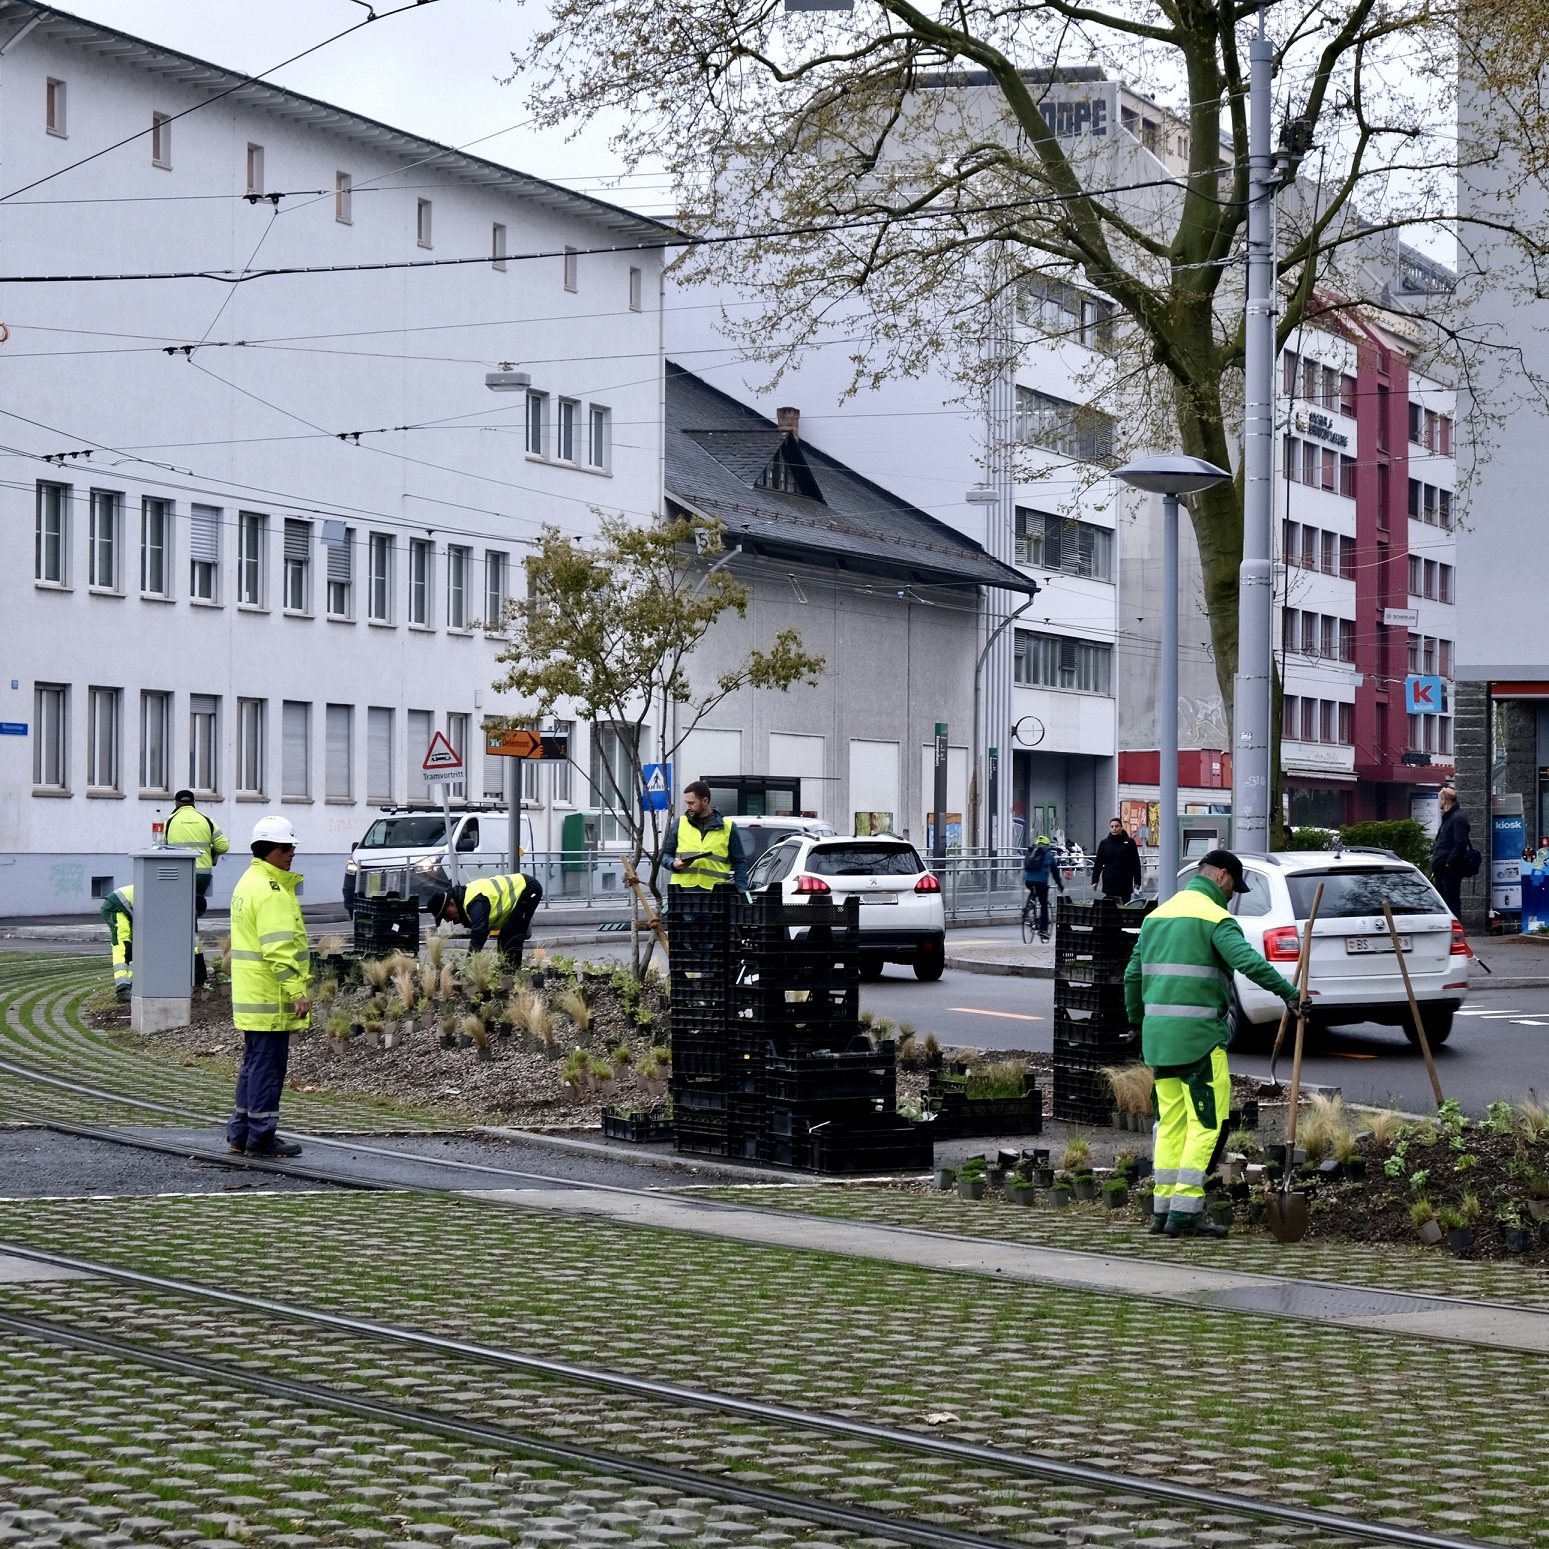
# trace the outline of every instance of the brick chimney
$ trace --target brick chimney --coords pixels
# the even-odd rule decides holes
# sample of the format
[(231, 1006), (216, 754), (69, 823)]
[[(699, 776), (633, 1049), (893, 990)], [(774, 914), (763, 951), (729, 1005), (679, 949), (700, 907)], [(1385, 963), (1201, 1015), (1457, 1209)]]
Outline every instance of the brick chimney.
[(780, 431), (787, 435), (793, 440), (799, 440), (799, 430), (800, 412), (798, 408), (788, 406), (777, 408), (776, 423)]

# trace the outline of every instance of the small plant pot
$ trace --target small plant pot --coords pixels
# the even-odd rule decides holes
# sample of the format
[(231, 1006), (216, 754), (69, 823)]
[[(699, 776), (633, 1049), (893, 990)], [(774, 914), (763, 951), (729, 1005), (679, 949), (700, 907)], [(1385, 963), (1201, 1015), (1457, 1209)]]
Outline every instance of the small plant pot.
[(534, 989), (541, 989), (545, 987), (547, 980), (547, 974), (545, 970), (541, 969), (533, 969), (531, 976), (531, 984)]
[(476, 1056), (478, 1061), (484, 1063), (491, 1062), (493, 1057), (491, 1046), (487, 1043), (480, 1045), (475, 1045), (477, 1051)]
[(363, 1023), (356, 1022), (350, 1024), (350, 1037), (355, 1038), (361, 1037), (364, 1033), (365, 1029)]
[(1257, 1129), (1259, 1120), (1259, 1103), (1257, 1099), (1248, 1099), (1243, 1102), (1240, 1112), (1240, 1122), (1238, 1127), (1252, 1130)]
[(1117, 1130), (1127, 1131), (1129, 1127), (1128, 1114), (1121, 1110), (1113, 1109), (1110, 1116), (1112, 1125)]
[(1011, 1186), (1007, 1191), (1007, 1197), (1010, 1203), (1024, 1207), (1030, 1207), (1034, 1205), (1036, 1200), (1036, 1190), (1029, 1184), (1023, 1182)]
[(402, 1034), (396, 1031), (392, 1033), (384, 1033), (381, 1042), (381, 1047), (388, 1050), (396, 1048), (402, 1040)]
[(1086, 1202), (1096, 1199), (1098, 1192), (1098, 1185), (1095, 1178), (1087, 1177), (1075, 1179), (1074, 1186), (1074, 1194), (1077, 1199)]
[(1449, 1251), (1455, 1255), (1461, 1256), (1471, 1251), (1474, 1241), (1474, 1232), (1471, 1227), (1450, 1228), (1446, 1232), (1446, 1244)]
[(1344, 1165), (1338, 1160), (1334, 1158), (1328, 1158), (1318, 1163), (1317, 1170), (1320, 1177), (1326, 1181), (1336, 1181), (1343, 1175)]
[(960, 1177), (955, 1181), (960, 1198), (967, 1200), (982, 1200), (985, 1193), (985, 1181), (983, 1177), (969, 1178)]
[(1526, 1202), (1526, 1208), (1535, 1221), (1542, 1223), (1549, 1220), (1549, 1199), (1531, 1199)]
[(1129, 1202), (1128, 1188), (1119, 1188), (1104, 1190), (1104, 1201), (1110, 1210), (1118, 1210), (1126, 1207)]
[(1003, 1186), (1005, 1179), (1005, 1171), (999, 1167), (989, 1168), (985, 1174), (988, 1185), (992, 1188), (999, 1189)]
[(1351, 1182), (1364, 1182), (1367, 1174), (1367, 1163), (1364, 1157), (1353, 1156), (1344, 1164), (1346, 1175)]
[(1268, 1210), (1267, 1202), (1261, 1199), (1250, 1200), (1248, 1211), (1248, 1221), (1253, 1224), (1262, 1224), (1267, 1220)]
[(1209, 1208), (1209, 1218), (1214, 1224), (1228, 1227), (1233, 1224), (1235, 1217), (1235, 1208), (1231, 1201), (1222, 1200), (1215, 1203)]
[(1538, 1237), (1540, 1244), (1549, 1245), (1549, 1217), (1540, 1221), (1538, 1225)]
[(1508, 1227), (1503, 1229), (1503, 1236), (1506, 1249), (1509, 1254), (1521, 1254), (1527, 1251), (1530, 1245), (1532, 1235), (1527, 1228), (1519, 1227)]
[(1056, 1208), (1065, 1208), (1070, 1205), (1072, 1197), (1071, 1187), (1067, 1185), (1056, 1185), (1048, 1191), (1051, 1205)]
[(1441, 1242), (1444, 1234), (1439, 1224), (1433, 1219), (1424, 1222), (1418, 1226), (1417, 1232), (1422, 1242), (1430, 1246), (1434, 1246)]
[(1233, 1184), (1229, 1191), (1232, 1199), (1236, 1204), (1246, 1204), (1251, 1196), (1251, 1187), (1245, 1179)]
[[(1051, 1168), (1051, 1151), (1046, 1148), (1035, 1148), (1030, 1151), (1030, 1158), (1035, 1169), (1046, 1169)], [(1025, 1151), (1024, 1156), (1029, 1154)]]
[(511, 1021), (501, 1020), (494, 1023), (494, 1030), (497, 1036), (504, 1038), (511, 1038), (514, 1028)]
[(345, 1038), (330, 1036), (329, 1041), (332, 1051), (336, 1054), (343, 1054), (348, 1046), (349, 1040)]
[(1032, 1182), (1035, 1187), (1046, 1190), (1051, 1189), (1054, 1185), (1054, 1171), (1051, 1167), (1035, 1165), (1032, 1171)]
[(1233, 1186), (1243, 1177), (1244, 1169), (1243, 1164), (1227, 1162), (1222, 1162), (1220, 1169), (1220, 1176), (1222, 1185), (1229, 1188)]

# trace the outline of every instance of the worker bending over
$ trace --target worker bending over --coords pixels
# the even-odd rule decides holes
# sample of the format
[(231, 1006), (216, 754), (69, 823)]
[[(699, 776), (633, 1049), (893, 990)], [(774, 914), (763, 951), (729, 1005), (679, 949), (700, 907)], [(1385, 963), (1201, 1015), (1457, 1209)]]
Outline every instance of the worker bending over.
[(1294, 1006), (1297, 989), (1253, 950), (1227, 906), (1234, 893), (1247, 893), (1241, 861), (1230, 851), (1217, 848), (1201, 859), (1195, 879), (1146, 917), (1123, 978), (1128, 1021), (1141, 1025), (1143, 1060), (1154, 1069), (1156, 1122), (1152, 1234), (1225, 1237), (1228, 1229), (1203, 1220), (1204, 1181), (1217, 1156), (1230, 1106), (1230, 1079), (1225, 1048), (1230, 1036), (1227, 1016), (1234, 970)]
[(519, 873), (480, 879), (430, 896), (426, 907), (433, 920), (467, 924), (470, 932), (470, 951), (481, 951), (491, 934), (496, 936), (500, 954), (514, 965), (520, 965), (531, 920), (542, 895), (542, 887), (534, 876)]
[(115, 992), (120, 999), (126, 999), (131, 993), (133, 976), (132, 961), (133, 913), (134, 886), (130, 884), (110, 892), (101, 904), (100, 914), (108, 926)]

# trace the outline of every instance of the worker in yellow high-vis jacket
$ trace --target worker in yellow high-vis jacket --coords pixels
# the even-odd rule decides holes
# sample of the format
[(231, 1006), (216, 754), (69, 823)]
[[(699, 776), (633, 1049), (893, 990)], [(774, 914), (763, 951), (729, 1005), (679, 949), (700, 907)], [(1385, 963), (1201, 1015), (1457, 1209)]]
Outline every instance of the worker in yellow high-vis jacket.
[(131, 993), (133, 977), (132, 954), (134, 886), (129, 884), (111, 891), (103, 900), (100, 912), (108, 926), (115, 991), (119, 999), (126, 999)]
[(164, 839), (167, 845), (195, 850), (196, 896), (201, 899), (207, 898), (212, 885), (214, 868), (220, 857), (229, 851), (229, 841), (214, 821), (198, 809), (191, 789), (181, 789), (174, 795), (174, 809), (167, 823)]
[(542, 888), (535, 876), (518, 873), (485, 878), (430, 895), (426, 907), (433, 920), (467, 924), (470, 931), (470, 951), (481, 951), (491, 935), (495, 935), (500, 953), (515, 966), (520, 964), (533, 914), (542, 897)]
[(733, 823), (714, 809), (709, 785), (697, 779), (683, 788), (683, 814), (668, 833), (661, 858), (670, 886), (709, 890), (726, 883), (745, 889), (747, 868), (741, 834)]

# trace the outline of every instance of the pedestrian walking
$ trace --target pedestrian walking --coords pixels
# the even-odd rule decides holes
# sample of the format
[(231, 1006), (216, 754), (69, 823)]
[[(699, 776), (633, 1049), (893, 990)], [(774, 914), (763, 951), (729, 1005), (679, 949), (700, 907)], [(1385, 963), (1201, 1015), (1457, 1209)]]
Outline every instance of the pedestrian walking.
[(1143, 871), (1138, 846), (1125, 829), (1121, 820), (1116, 817), (1110, 820), (1108, 834), (1100, 842), (1093, 857), (1091, 879), (1093, 888), (1107, 897), (1126, 903), (1142, 885)]
[(433, 894), (427, 900), (427, 909), (433, 920), (467, 924), (470, 931), (470, 951), (481, 951), (492, 933), (496, 935), (499, 952), (515, 967), (520, 965), (532, 917), (542, 897), (542, 886), (534, 876), (519, 873), (481, 879)]
[(683, 797), (684, 813), (669, 831), (662, 855), (662, 867), (667, 871), (669, 886), (709, 890), (729, 882), (745, 889), (747, 867), (742, 837), (733, 823), (713, 808), (710, 786), (697, 779), (684, 787)]
[(1024, 914), (1032, 910), (1035, 928), (1041, 941), (1047, 941), (1049, 936), (1049, 915), (1048, 892), (1051, 878), (1061, 893), (1065, 890), (1058, 859), (1047, 836), (1040, 834), (1024, 855), (1023, 878), (1028, 897), (1024, 907)]
[(174, 809), (167, 823), (164, 837), (166, 845), (192, 849), (196, 852), (196, 897), (205, 900), (212, 886), (214, 868), (220, 857), (229, 851), (229, 840), (212, 820), (198, 809), (191, 789), (181, 789), (174, 795)]
[(1477, 874), (1479, 864), (1472, 858), (1477, 854), (1470, 841), (1470, 819), (1458, 803), (1456, 789), (1443, 786), (1437, 794), (1441, 820), (1433, 845), (1431, 868), (1436, 887), (1455, 918), (1461, 919), (1461, 882), (1465, 877)]
[(1241, 862), (1232, 852), (1217, 848), (1201, 859), (1195, 879), (1146, 917), (1123, 978), (1128, 1019), (1141, 1027), (1142, 1057), (1155, 1074), (1154, 1098), (1156, 1117), (1152, 1234), (1226, 1236), (1227, 1229), (1203, 1220), (1204, 1183), (1221, 1147), (1231, 1096), (1226, 1047), (1229, 1036), (1227, 1016), (1234, 970), (1294, 1006), (1298, 990), (1249, 945), (1227, 904), (1235, 893), (1247, 893)]
[(101, 904), (100, 913), (108, 927), (115, 992), (119, 999), (127, 999), (131, 993), (133, 976), (132, 960), (133, 912), (134, 887), (132, 883), (108, 893)]
[(297, 838), (287, 818), (266, 815), (255, 824), (250, 847), (254, 859), (236, 885), (231, 904), (232, 1007), (234, 1023), (243, 1035), (244, 1050), (227, 1137), (230, 1152), (282, 1158), (301, 1154), (301, 1145), (278, 1136), (277, 1129), (291, 1036), (309, 1028), (310, 951), (296, 891), (302, 876), (292, 870)]

